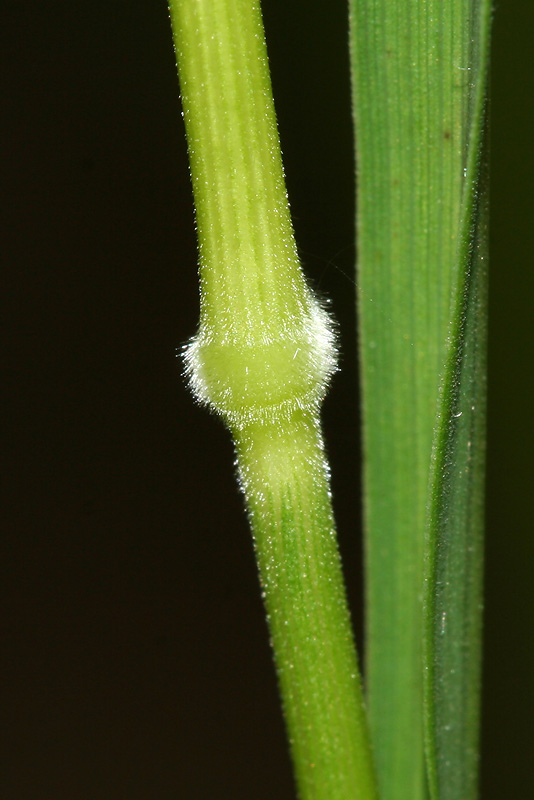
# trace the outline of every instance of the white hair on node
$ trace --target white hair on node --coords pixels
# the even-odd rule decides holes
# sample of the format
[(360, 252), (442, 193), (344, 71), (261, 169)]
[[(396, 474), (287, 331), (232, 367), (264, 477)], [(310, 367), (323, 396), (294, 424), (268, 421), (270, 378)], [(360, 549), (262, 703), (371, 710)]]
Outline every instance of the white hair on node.
[(205, 322), (196, 335), (184, 348), (185, 373), (192, 391), (197, 400), (221, 414), (230, 426), (241, 426), (249, 422), (273, 419), (290, 416), (295, 409), (310, 410), (318, 406), (325, 394), (330, 379), (337, 367), (337, 355), (335, 325), (327, 309), (310, 293), (303, 313), (296, 317), (286, 317), (278, 328), (274, 324), (258, 329), (245, 329), (236, 327), (239, 320), (232, 319), (221, 331), (214, 332)]

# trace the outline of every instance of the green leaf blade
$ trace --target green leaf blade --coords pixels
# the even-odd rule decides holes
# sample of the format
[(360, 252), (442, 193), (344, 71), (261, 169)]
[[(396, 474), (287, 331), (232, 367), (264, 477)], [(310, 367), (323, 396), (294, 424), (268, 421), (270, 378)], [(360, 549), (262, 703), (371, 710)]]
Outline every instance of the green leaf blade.
[(480, 76), (480, 107), (474, 122), (473, 160), (481, 153), (482, 161), (471, 166), (476, 172), (471, 192), (466, 193), (466, 218), (471, 226), (460, 252), (465, 267), (463, 287), (459, 287), (458, 317), (451, 332), (449, 365), (445, 373), (432, 462), (431, 493), (428, 520), (425, 653), (426, 740), (431, 796), (437, 800), (476, 799), (478, 786), (481, 658), (485, 447), (487, 304), (488, 227), (487, 163), (484, 144), (485, 96), (485, 73)]
[[(452, 339), (470, 265), (464, 255), (466, 213), (471, 226), (473, 211), (467, 203), (475, 178), (471, 168), (475, 117), (479, 113), (478, 90), (486, 75), (480, 53), (488, 36), (482, 23), (489, 15), (487, 1), (351, 0), (351, 37), (358, 185), (358, 300), (363, 407), (367, 603), (366, 616), (367, 637), (366, 686), (380, 792), (383, 800), (422, 800), (435, 788), (438, 705), (424, 713), (424, 695), (430, 697), (428, 660), (430, 649), (422, 644), (429, 625), (425, 611), (426, 547), (438, 545), (427, 532), (430, 485), (435, 493), (437, 414), (443, 410), (441, 395), (451, 359)], [(431, 781), (426, 780), (425, 737)]]

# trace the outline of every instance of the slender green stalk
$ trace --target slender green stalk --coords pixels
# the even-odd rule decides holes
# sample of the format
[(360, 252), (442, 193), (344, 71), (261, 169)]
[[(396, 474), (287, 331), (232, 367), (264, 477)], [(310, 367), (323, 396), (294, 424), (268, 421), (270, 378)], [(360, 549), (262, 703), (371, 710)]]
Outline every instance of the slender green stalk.
[[(466, 276), (473, 262), (468, 256), (476, 179), (472, 169), (480, 146), (480, 99), (483, 95), (489, 2), (476, 0), (350, 0), (351, 38), (358, 180), (358, 295), (363, 402), (366, 551), (367, 695), (380, 794), (383, 800), (420, 800), (437, 791), (436, 758), (443, 769), (439, 782), (443, 787), (458, 764), (449, 765), (437, 753), (447, 737), (437, 733), (454, 717), (445, 713), (455, 681), (463, 682), (466, 673), (478, 674), (478, 635), (458, 675), (441, 680), (452, 662), (445, 663), (435, 648), (437, 614), (447, 615), (447, 631), (478, 630), (478, 599), (455, 608), (470, 619), (453, 625), (443, 592), (435, 598), (436, 575), (444, 575), (445, 566), (435, 561), (436, 548), (454, 540), (453, 553), (472, 546), (454, 525), (436, 528), (436, 518), (448, 507), (446, 483), (467, 492), (463, 508), (479, 509), (482, 485), (478, 475), (468, 488), (461, 482), (465, 464), (450, 439), (451, 415), (465, 406), (470, 388), (476, 392), (477, 434), (483, 429), (480, 381), (462, 383), (462, 407), (451, 401), (453, 365), (462, 363), (466, 330), (465, 317)], [(469, 565), (445, 572), (460, 596), (465, 581), (478, 585), (480, 547)], [(430, 610), (424, 622), (425, 546), (429, 546), (426, 602)], [(482, 361), (484, 328), (479, 324), (478, 370)], [(425, 723), (430, 781), (428, 786), (424, 758)], [(478, 704), (476, 685), (471, 680), (470, 708)], [(478, 319), (484, 314), (482, 290), (476, 297)], [(431, 535), (426, 537), (428, 507), (432, 507)], [(442, 795), (462, 799), (469, 795), (461, 793)], [(424, 630), (428, 641), (423, 655)], [(455, 559), (448, 548), (449, 565)], [(479, 598), (475, 587), (469, 596)], [(423, 713), (423, 693), (428, 703)]]
[(366, 800), (376, 797), (355, 652), (343, 587), (330, 501), (328, 476), (319, 424), (319, 406), (336, 363), (331, 320), (307, 288), (298, 261), (284, 183), (259, 4), (253, 0), (173, 0), (170, 4), (189, 150), (200, 248), (201, 308), (199, 331), (187, 351), (186, 359), (192, 387), (197, 397), (221, 414), (235, 438), (239, 474), (251, 521), (300, 795), (305, 800)]

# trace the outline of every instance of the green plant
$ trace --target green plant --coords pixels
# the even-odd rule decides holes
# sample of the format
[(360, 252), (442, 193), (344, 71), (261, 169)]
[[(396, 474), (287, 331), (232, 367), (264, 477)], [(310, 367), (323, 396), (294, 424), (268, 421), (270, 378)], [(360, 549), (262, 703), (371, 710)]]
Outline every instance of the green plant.
[[(361, 359), (364, 396), (365, 488), (367, 540), (368, 702), (379, 793), (385, 800), (473, 797), (476, 791), (481, 502), (484, 449), (485, 236), (482, 156), (489, 10), (488, 2), (452, 2), (447, 14), (440, 2), (356, 0), (350, 6), (359, 185), (358, 228)], [(335, 360), (332, 328), (327, 315), (306, 287), (298, 263), (285, 193), (258, 5), (250, 0), (172, 0), (171, 8), (189, 147), (199, 235), (202, 298), (200, 330), (187, 351), (187, 367), (196, 396), (222, 415), (235, 440), (240, 476), (252, 525), (299, 788), (302, 798), (374, 798), (376, 789), (334, 534), (318, 412)]]
[(481, 589), (481, 542), (484, 457), (487, 234), (485, 208), (484, 126), (490, 7), (488, 2), (443, 3), (437, 2), (384, 3), (379, 0), (353, 0), (351, 19), (359, 196), (358, 211), (359, 298), (365, 451), (366, 549), (368, 644), (367, 681), (371, 727), (383, 797), (425, 797), (424, 736), (432, 797), (472, 797), (476, 793)]

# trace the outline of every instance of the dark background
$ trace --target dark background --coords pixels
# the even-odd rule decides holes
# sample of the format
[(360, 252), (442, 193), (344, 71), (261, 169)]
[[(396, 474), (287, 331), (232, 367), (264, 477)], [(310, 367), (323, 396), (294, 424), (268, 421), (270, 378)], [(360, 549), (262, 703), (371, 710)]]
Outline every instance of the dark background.
[[(184, 387), (175, 350), (194, 332), (198, 314), (195, 241), (183, 130), (167, 9), (162, 1), (16, 2), (2, 5), (3, 106), (2, 188), (3, 318), (8, 333), (2, 350), (9, 402), (4, 416), (2, 579), (1, 800), (166, 800), (171, 798), (289, 800), (294, 793), (250, 538), (234, 478), (230, 439), (220, 423), (194, 404)], [(487, 570), (482, 798), (524, 797), (532, 775), (533, 574), (533, 269), (533, 5), (525, 0), (507, 0), (496, 8), (492, 84), (492, 229)], [(302, 258), (314, 286), (331, 297), (342, 331), (343, 364), (324, 407), (328, 446), (332, 461), (334, 498), (356, 627), (361, 642), (358, 431), (354, 325), (353, 170), (344, 1), (264, 0), (264, 11), (288, 185)]]

